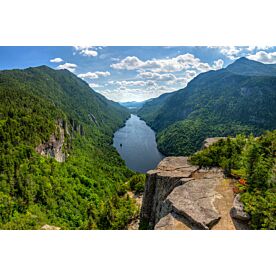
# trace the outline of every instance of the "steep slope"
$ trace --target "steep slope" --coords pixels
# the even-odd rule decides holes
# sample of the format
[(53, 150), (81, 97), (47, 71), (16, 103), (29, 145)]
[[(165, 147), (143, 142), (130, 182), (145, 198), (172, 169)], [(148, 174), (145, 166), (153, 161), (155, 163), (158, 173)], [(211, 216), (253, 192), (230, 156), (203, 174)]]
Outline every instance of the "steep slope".
[(268, 65), (242, 58), (226, 68), (216, 71), (210, 71), (199, 75), (189, 83), (187, 87), (174, 93), (160, 105), (158, 98), (150, 103), (158, 109), (148, 113), (149, 108), (147, 102), (138, 114), (157, 131), (157, 140), (159, 148), (163, 153), (173, 155), (191, 154), (199, 149), (205, 137), (234, 135), (237, 133), (252, 133), (259, 135), (265, 129), (271, 129), (276, 128), (276, 111), (274, 107), (276, 104), (276, 73), (274, 65)]
[[(0, 228), (9, 229), (36, 229), (45, 224), (55, 225), (64, 229), (116, 229), (125, 228), (128, 222), (132, 218), (136, 211), (134, 204), (126, 195), (127, 187), (125, 183), (134, 173), (125, 167), (124, 163), (112, 146), (112, 136), (114, 131), (121, 126), (129, 115), (126, 109), (96, 93), (83, 81), (67, 70), (56, 71), (45, 66), (30, 68), (23, 70), (0, 71), (0, 148), (1, 152), (0, 167)], [(56, 158), (56, 152), (62, 152), (63, 158)], [(41, 156), (41, 154), (55, 157), (59, 162), (54, 159)]]

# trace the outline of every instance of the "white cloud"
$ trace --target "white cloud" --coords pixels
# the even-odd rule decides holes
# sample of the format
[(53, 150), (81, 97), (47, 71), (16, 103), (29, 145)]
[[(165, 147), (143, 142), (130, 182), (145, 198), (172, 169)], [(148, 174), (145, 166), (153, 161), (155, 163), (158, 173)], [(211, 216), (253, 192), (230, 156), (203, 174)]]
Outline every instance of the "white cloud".
[(173, 58), (161, 59), (154, 59), (143, 61), (138, 58), (139, 57), (133, 56), (129, 56), (123, 59), (120, 62), (109, 65), (114, 69), (121, 70), (147, 70), (153, 72), (159, 73), (163, 72), (167, 73), (172, 72), (176, 72), (189, 69), (195, 69), (201, 72), (207, 71), (213, 69), (218, 69), (218, 62), (211, 66), (207, 63), (203, 63), (200, 59), (191, 54), (187, 53), (186, 54), (180, 55)]
[(75, 64), (70, 63), (67, 63), (60, 65), (56, 68), (59, 69), (66, 69), (72, 72), (75, 72), (75, 70), (77, 67), (77, 65)]
[(98, 55), (98, 52), (96, 51), (96, 47), (90, 46), (74, 46), (75, 50), (81, 55), (90, 57), (94, 57)]
[(114, 85), (119, 85), (120, 87), (120, 89), (124, 89), (125, 87), (134, 86), (141, 86), (139, 87), (147, 86), (151, 86), (156, 85), (156, 82), (155, 82), (151, 80), (144, 81), (136, 80), (130, 80), (116, 81), (112, 81), (114, 80), (110, 81), (107, 83)]
[(269, 53), (264, 51), (260, 51), (255, 54), (251, 55), (248, 55), (247, 58), (264, 63), (271, 64), (273, 63), (274, 65), (276, 62), (276, 52), (273, 52)]
[(85, 78), (90, 79), (96, 79), (100, 77), (106, 77), (111, 75), (109, 71), (103, 71), (105, 72), (99, 71), (95, 71), (97, 72), (89, 72), (82, 74), (80, 74), (77, 76), (83, 79)]
[(52, 63), (58, 63), (63, 62), (63, 59), (59, 58), (54, 58), (49, 61)]
[(138, 75), (139, 78), (143, 78), (159, 81), (171, 81), (176, 79), (175, 75), (171, 74), (172, 73), (168, 74), (161, 74), (153, 72), (145, 71), (144, 72), (140, 72)]
[(256, 50), (267, 50), (274, 47), (275, 46), (247, 46), (245, 50), (250, 51), (248, 52), (252, 52)]
[(246, 54), (251, 53), (255, 51), (266, 50), (273, 48), (272, 46), (210, 46), (207, 48), (214, 48), (219, 49), (220, 53), (221, 53), (228, 58), (232, 60), (234, 60)]
[[(98, 90), (99, 94), (100, 93), (109, 99), (116, 101), (124, 102), (125, 101), (142, 101), (148, 99), (157, 97), (164, 93), (175, 91), (176, 89), (170, 87), (164, 86), (159, 86), (157, 85), (152, 81), (150, 81), (149, 85), (145, 87), (142, 88), (144, 89), (138, 88), (118, 87), (119, 88), (112, 89)], [(154, 83), (154, 85), (150, 85), (153, 84)]]
[(94, 83), (89, 83), (89, 86), (92, 88), (96, 88), (103, 87), (101, 85)]
[(214, 61), (213, 69), (216, 70), (221, 69), (223, 67), (224, 61), (221, 59), (217, 59), (219, 60)]

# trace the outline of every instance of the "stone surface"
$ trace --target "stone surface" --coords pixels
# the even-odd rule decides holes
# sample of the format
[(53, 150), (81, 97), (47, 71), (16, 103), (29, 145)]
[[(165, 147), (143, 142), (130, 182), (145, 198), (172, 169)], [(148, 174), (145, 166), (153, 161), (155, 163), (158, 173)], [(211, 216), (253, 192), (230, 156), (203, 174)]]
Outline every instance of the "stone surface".
[(203, 143), (203, 148), (207, 148), (211, 145), (217, 142), (222, 139), (226, 139), (226, 137), (214, 137), (210, 138), (206, 138)]
[(62, 228), (54, 226), (46, 224), (42, 226), (41, 229), (42, 230), (59, 230)]
[(36, 151), (43, 156), (51, 157), (55, 158), (58, 162), (64, 162), (66, 158), (65, 154), (63, 153), (62, 149), (65, 139), (65, 129), (63, 120), (59, 120), (57, 123), (57, 130), (59, 134), (53, 133), (50, 137), (48, 142), (43, 143), (36, 147)]
[(249, 214), (244, 211), (244, 207), (242, 202), (240, 200), (240, 194), (236, 195), (233, 202), (233, 206), (230, 212), (232, 218), (243, 221), (249, 221), (250, 219), (250, 218)]
[(156, 169), (148, 172), (142, 205), (140, 217), (143, 228), (146, 226), (150, 229), (161, 230), (170, 230), (177, 229), (181, 230), (198, 229), (234, 230), (235, 229), (248, 229), (248, 225), (244, 221), (240, 221), (231, 217), (230, 212), (233, 205), (234, 196), (233, 191), (233, 180), (224, 177), (223, 171), (219, 168), (201, 169), (190, 164), (187, 157), (167, 157), (159, 163)]
[[(167, 197), (171, 193), (175, 187), (191, 180), (191, 176), (198, 168), (197, 166), (193, 166), (188, 163), (187, 157), (167, 157), (160, 162), (156, 170), (152, 170), (147, 173), (146, 180), (145, 191), (144, 193), (141, 211), (141, 221), (149, 225), (152, 230), (161, 217), (160, 210), (161, 212), (161, 206), (163, 202)], [(184, 178), (186, 180), (179, 181)]]
[(190, 223), (186, 218), (179, 215), (174, 212), (172, 212), (168, 214), (160, 219), (156, 225), (155, 224), (154, 230), (200, 230), (200, 228), (196, 225)]
[(210, 229), (213, 225), (219, 221), (220, 215), (216, 209), (214, 205), (214, 200), (221, 196), (215, 191), (216, 187), (219, 183), (219, 180), (215, 179), (199, 179), (197, 180), (192, 180), (183, 185), (176, 187), (172, 192), (167, 198), (163, 205), (165, 210), (170, 212), (173, 211), (179, 215), (183, 216), (191, 223), (196, 225), (200, 228), (205, 229)]

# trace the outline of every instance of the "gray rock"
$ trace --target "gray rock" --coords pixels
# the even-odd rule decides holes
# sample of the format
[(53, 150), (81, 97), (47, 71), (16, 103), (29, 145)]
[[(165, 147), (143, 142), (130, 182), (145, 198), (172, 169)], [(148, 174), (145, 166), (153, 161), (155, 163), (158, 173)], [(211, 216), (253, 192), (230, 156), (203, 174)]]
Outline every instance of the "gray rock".
[(66, 158), (65, 152), (64, 154), (62, 150), (65, 139), (65, 133), (64, 124), (62, 120), (61, 119), (57, 121), (56, 130), (59, 134), (59, 138), (57, 134), (58, 133), (53, 133), (50, 137), (48, 142), (43, 143), (36, 147), (36, 152), (43, 156), (55, 158), (58, 162), (64, 162)]
[(209, 229), (220, 220), (220, 215), (216, 209), (214, 205), (214, 201), (221, 196), (215, 191), (216, 185), (217, 187), (219, 181), (216, 179), (199, 179), (197, 180), (192, 180), (185, 184), (177, 187), (173, 190), (167, 198), (163, 205), (163, 214), (171, 210), (177, 214), (185, 218), (192, 224), (196, 225), (202, 229)]
[(242, 202), (240, 200), (240, 194), (236, 195), (233, 202), (233, 206), (231, 210), (230, 209), (230, 214), (232, 218), (243, 221), (249, 221), (250, 219), (250, 215), (244, 211), (244, 207)]
[(143, 199), (140, 218), (143, 222), (149, 225), (149, 228), (153, 229), (156, 223), (160, 220), (161, 216), (161, 207), (163, 202), (175, 187), (191, 180), (192, 174), (199, 168), (196, 166), (194, 166), (188, 163), (188, 157), (167, 157), (160, 162), (156, 170), (152, 170), (147, 172), (145, 189)]
[(208, 147), (222, 139), (224, 140), (227, 138), (225, 137), (214, 137), (210, 138), (206, 138), (203, 143), (203, 148), (208, 148)]
[(42, 226), (41, 229), (42, 230), (59, 230), (62, 228), (54, 226), (46, 224)]

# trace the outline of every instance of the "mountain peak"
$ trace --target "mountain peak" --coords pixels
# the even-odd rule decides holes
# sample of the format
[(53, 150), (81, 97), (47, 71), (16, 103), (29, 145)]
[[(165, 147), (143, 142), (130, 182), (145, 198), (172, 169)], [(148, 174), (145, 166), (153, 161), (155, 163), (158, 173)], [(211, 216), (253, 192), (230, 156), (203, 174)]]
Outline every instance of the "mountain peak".
[(254, 76), (276, 76), (276, 65), (272, 64), (264, 64), (260, 62), (246, 58), (247, 57), (241, 57), (231, 64), (226, 67), (226, 69), (232, 73), (241, 75)]

